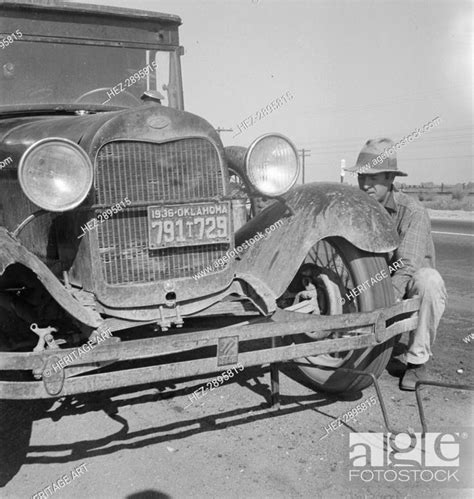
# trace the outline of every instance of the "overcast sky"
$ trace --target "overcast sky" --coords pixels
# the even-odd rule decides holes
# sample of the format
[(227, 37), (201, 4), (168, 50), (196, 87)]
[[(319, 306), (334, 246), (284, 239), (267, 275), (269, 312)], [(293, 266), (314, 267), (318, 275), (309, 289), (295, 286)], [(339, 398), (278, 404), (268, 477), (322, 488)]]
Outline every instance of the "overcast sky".
[(182, 60), (186, 110), (200, 115), (216, 126), (237, 129), (237, 124), (288, 91), (294, 96), (293, 100), (263, 119), (235, 138), (232, 133), (221, 133), (225, 145), (235, 144), (248, 146), (256, 137), (269, 132), (280, 132), (291, 138), (297, 147), (311, 150), (306, 169), (307, 181), (339, 180), (341, 158), (353, 165), (361, 148), (368, 137), (385, 136), (398, 140), (439, 115), (441, 124), (399, 150), (398, 167), (410, 174), (406, 183), (433, 182), (455, 183), (473, 181), (473, 2), (458, 0), (399, 0), (395, 1), (371, 0), (350, 1), (346, 0), (172, 0), (81, 0), (85, 3), (98, 3), (177, 14), (182, 18), (181, 43), (186, 49)]

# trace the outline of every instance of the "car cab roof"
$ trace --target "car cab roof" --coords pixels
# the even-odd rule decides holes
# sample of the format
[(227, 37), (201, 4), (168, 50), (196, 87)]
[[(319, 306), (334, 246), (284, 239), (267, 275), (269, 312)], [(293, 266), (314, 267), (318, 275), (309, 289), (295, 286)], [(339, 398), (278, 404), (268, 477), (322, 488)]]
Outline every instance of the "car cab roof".
[(179, 16), (151, 11), (118, 7), (103, 5), (65, 2), (60, 0), (0, 0), (0, 6), (14, 7), (20, 9), (27, 9), (51, 11), (69, 13), (87, 13), (99, 16), (135, 18), (138, 19), (151, 19), (159, 21), (164, 21), (177, 24), (181, 24), (181, 20)]
[(54, 39), (68, 43), (84, 42), (125, 46), (148, 46), (178, 45), (178, 28), (181, 24), (181, 17), (174, 15), (142, 10), (101, 5), (77, 3), (68, 3), (58, 0), (0, 0), (0, 34), (7, 35), (19, 29), (25, 38), (50, 40)]

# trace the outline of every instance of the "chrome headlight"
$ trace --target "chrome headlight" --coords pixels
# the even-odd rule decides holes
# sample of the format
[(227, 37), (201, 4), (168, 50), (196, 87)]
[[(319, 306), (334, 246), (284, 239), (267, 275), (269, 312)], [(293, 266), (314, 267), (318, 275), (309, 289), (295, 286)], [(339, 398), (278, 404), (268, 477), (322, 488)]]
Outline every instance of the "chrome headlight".
[(269, 197), (282, 195), (288, 191), (295, 183), (299, 174), (299, 169), (298, 154), (296, 148), (286, 137), (276, 134), (270, 134), (261, 137), (255, 140), (250, 147), (245, 158), (246, 171), (249, 179), (255, 188), (262, 194)]
[(88, 156), (82, 148), (72, 141), (61, 138), (45, 138), (31, 145), (24, 153), (19, 163), (18, 174), (20, 184), (27, 197), (36, 205), (45, 210), (55, 212), (61, 212), (73, 209), (83, 202), (91, 188), (93, 180), (93, 168)]

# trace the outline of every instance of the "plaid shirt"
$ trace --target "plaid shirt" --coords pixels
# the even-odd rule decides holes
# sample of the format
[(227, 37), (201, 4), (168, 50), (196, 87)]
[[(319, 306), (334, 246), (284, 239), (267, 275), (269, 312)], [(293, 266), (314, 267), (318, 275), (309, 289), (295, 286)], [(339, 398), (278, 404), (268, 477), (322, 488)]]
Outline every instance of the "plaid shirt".
[(435, 254), (434, 245), (431, 234), (431, 224), (427, 210), (411, 197), (393, 188), (383, 205), (396, 224), (397, 231), (400, 237), (400, 244), (392, 255), (391, 262), (401, 259), (403, 266), (392, 274), (392, 282), (395, 289), (395, 299), (401, 299), (405, 294), (409, 282), (417, 270), (423, 267), (435, 268)]

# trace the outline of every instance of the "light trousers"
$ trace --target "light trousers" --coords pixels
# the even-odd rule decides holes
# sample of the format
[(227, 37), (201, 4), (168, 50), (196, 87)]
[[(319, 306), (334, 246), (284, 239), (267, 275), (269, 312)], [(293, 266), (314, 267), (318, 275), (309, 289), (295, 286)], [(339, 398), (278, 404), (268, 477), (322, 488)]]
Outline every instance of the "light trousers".
[(428, 361), (432, 355), (431, 348), (435, 340), (439, 322), (444, 311), (447, 298), (447, 294), (444, 282), (438, 271), (432, 268), (421, 268), (414, 274), (407, 287), (406, 297), (411, 298), (417, 296), (421, 298), (421, 302), (419, 312), (419, 319), (417, 328), (410, 333), (406, 358), (407, 363), (416, 364), (423, 364)]

